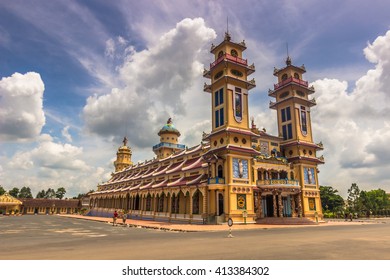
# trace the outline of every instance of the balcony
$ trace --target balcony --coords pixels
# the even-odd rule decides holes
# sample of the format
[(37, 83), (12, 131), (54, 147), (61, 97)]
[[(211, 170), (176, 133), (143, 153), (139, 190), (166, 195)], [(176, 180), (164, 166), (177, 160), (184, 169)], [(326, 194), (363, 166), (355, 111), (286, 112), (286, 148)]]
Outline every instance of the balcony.
[(308, 86), (308, 82), (303, 80), (298, 79), (293, 77), (291, 77), (277, 84), (274, 84), (274, 90), (276, 90), (290, 83), (294, 83), (302, 86), (307, 88)]
[(222, 61), (226, 59), (226, 60), (230, 61), (246, 66), (248, 65), (246, 59), (244, 59), (234, 56), (231, 55), (226, 53), (220, 57), (212, 63), (210, 65), (210, 70), (217, 65)]
[(280, 179), (269, 179), (267, 180), (257, 180), (256, 182), (257, 186), (272, 185), (278, 185), (295, 186), (299, 186), (299, 184), (298, 180)]
[(153, 146), (153, 150), (155, 150), (161, 147), (166, 147), (178, 149), (184, 150), (186, 147), (185, 145), (181, 144), (175, 144), (164, 142), (162, 142)]
[(216, 177), (210, 177), (212, 178), (208, 178), (208, 182), (209, 186), (211, 184), (225, 184), (225, 180), (224, 178)]

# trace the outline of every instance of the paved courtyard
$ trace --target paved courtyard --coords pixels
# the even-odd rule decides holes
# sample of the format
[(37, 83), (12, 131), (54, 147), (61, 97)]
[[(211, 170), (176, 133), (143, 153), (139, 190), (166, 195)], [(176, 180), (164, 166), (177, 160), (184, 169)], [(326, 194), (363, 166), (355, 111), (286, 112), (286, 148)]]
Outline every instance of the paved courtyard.
[(6, 260), (23, 259), (53, 259), (57, 260), (78, 259), (217, 259), (244, 259), (307, 260), (314, 259), (319, 260), (328, 259), (332, 260), (353, 259), (369, 260), (374, 259), (390, 260), (390, 219), (383, 219), (366, 223), (351, 223), (335, 222), (322, 226), (252, 227), (248, 226), (246, 230), (233, 230), (234, 238), (228, 238), (228, 227), (223, 225), (212, 228), (203, 227), (209, 231), (187, 232), (152, 229), (148, 228), (113, 226), (105, 221), (84, 220), (58, 216), (31, 216), (8, 217), (0, 216), (0, 259)]

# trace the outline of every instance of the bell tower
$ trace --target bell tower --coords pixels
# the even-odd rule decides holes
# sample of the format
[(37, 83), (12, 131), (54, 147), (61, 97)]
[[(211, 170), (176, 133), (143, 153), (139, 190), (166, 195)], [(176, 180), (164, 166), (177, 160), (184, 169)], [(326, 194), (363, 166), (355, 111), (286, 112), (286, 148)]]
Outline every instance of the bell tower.
[(269, 91), (269, 96), (275, 98), (277, 101), (270, 101), (269, 107), (277, 111), (278, 130), (279, 134), (283, 139), (281, 146), (282, 151), (289, 162), (293, 163), (295, 173), (302, 189), (303, 213), (304, 216), (314, 218), (315, 215), (322, 216), (322, 211), (319, 191), (318, 174), (319, 172), (317, 166), (324, 163), (324, 158), (316, 156), (317, 151), (324, 149), (322, 143), (315, 144), (313, 140), (311, 121), (311, 108), (316, 105), (315, 99), (310, 97), (315, 91), (313, 86), (309, 87), (308, 81), (303, 80), (303, 75), (306, 71), (305, 66), (294, 66), (289, 55), (286, 60), (286, 66), (280, 69), (274, 68), (274, 74), (278, 79), (278, 83), (274, 85), (274, 89)]
[(204, 91), (211, 93), (212, 125), (212, 132), (218, 131), (229, 127), (233, 127), (239, 129), (249, 129), (248, 98), (248, 91), (256, 86), (254, 79), (247, 81), (249, 75), (256, 71), (253, 64), (249, 66), (247, 60), (242, 57), (246, 48), (245, 41), (238, 43), (231, 42), (231, 37), (229, 33), (225, 33), (224, 41), (217, 46), (211, 45), (211, 52), (214, 56), (215, 61), (210, 64), (210, 70), (204, 70), (204, 77), (211, 79), (211, 84), (204, 84)]
[(210, 93), (211, 97), (210, 101), (211, 109), (212, 128), (210, 134), (204, 134), (203, 140), (210, 143), (210, 149), (204, 156), (205, 160), (209, 162), (211, 172), (208, 181), (210, 192), (210, 201), (215, 201), (215, 205), (210, 205), (211, 211), (215, 213), (218, 222), (224, 222), (231, 218), (236, 222), (253, 221), (255, 217), (253, 206), (253, 189), (251, 183), (253, 181), (252, 162), (253, 155), (259, 154), (251, 146), (252, 138), (259, 136), (252, 132), (249, 126), (249, 114), (248, 97), (249, 91), (256, 86), (254, 79), (248, 80), (249, 76), (256, 71), (254, 64), (248, 65), (248, 60), (243, 58), (243, 54), (246, 49), (245, 41), (238, 43), (232, 42), (230, 34), (226, 31), (223, 42), (216, 46), (212, 44), (211, 52), (214, 56), (214, 61), (210, 65), (210, 70), (204, 69), (203, 76), (211, 80), (210, 84), (204, 83), (204, 91)]
[(125, 169), (129, 166), (133, 164), (131, 160), (132, 152), (130, 148), (130, 147), (127, 146), (127, 141), (128, 143), (127, 137), (124, 137), (123, 142), (123, 146), (119, 147), (118, 151), (117, 152), (117, 158), (115, 162), (114, 163), (115, 168), (115, 172), (121, 171)]

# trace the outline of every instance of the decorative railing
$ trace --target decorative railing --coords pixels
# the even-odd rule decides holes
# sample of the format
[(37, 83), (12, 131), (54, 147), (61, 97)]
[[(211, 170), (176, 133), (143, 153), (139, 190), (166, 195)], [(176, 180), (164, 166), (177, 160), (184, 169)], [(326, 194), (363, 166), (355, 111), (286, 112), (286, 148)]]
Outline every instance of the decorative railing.
[(257, 180), (257, 186), (268, 185), (288, 185), (299, 186), (299, 184), (298, 180), (282, 179), (269, 179), (267, 180)]
[(153, 146), (153, 150), (157, 149), (163, 146), (166, 147), (168, 147), (180, 149), (185, 149), (186, 147), (185, 145), (181, 144), (175, 144), (164, 142), (157, 144)]
[(274, 84), (274, 90), (276, 90), (281, 87), (292, 82), (300, 85), (306, 87), (308, 87), (308, 82), (303, 80), (298, 79), (293, 77), (290, 77), (281, 82), (277, 84)]
[(225, 184), (225, 180), (224, 178), (216, 177), (211, 177), (213, 178), (208, 178), (208, 184)]
[(247, 66), (247, 60), (236, 56), (233, 56), (229, 54), (225, 54), (221, 56), (216, 60), (212, 63), (210, 65), (210, 70), (218, 64), (225, 59)]

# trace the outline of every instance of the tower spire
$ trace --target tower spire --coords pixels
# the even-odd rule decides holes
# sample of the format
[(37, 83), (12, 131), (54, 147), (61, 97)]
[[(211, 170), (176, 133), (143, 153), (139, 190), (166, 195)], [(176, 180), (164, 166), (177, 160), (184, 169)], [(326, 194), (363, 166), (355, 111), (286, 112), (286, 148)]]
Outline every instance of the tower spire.
[(289, 56), (288, 43), (287, 41), (286, 43), (286, 48), (287, 56), (286, 61), (285, 61), (287, 66), (291, 65), (292, 63), (291, 57)]
[(227, 18), (227, 28), (225, 33), (225, 37), (224, 40), (226, 41), (230, 41), (231, 39), (231, 37), (229, 33), (228, 20), (228, 16)]
[(229, 28), (228, 15), (227, 17), (227, 31), (225, 32), (229, 33)]

